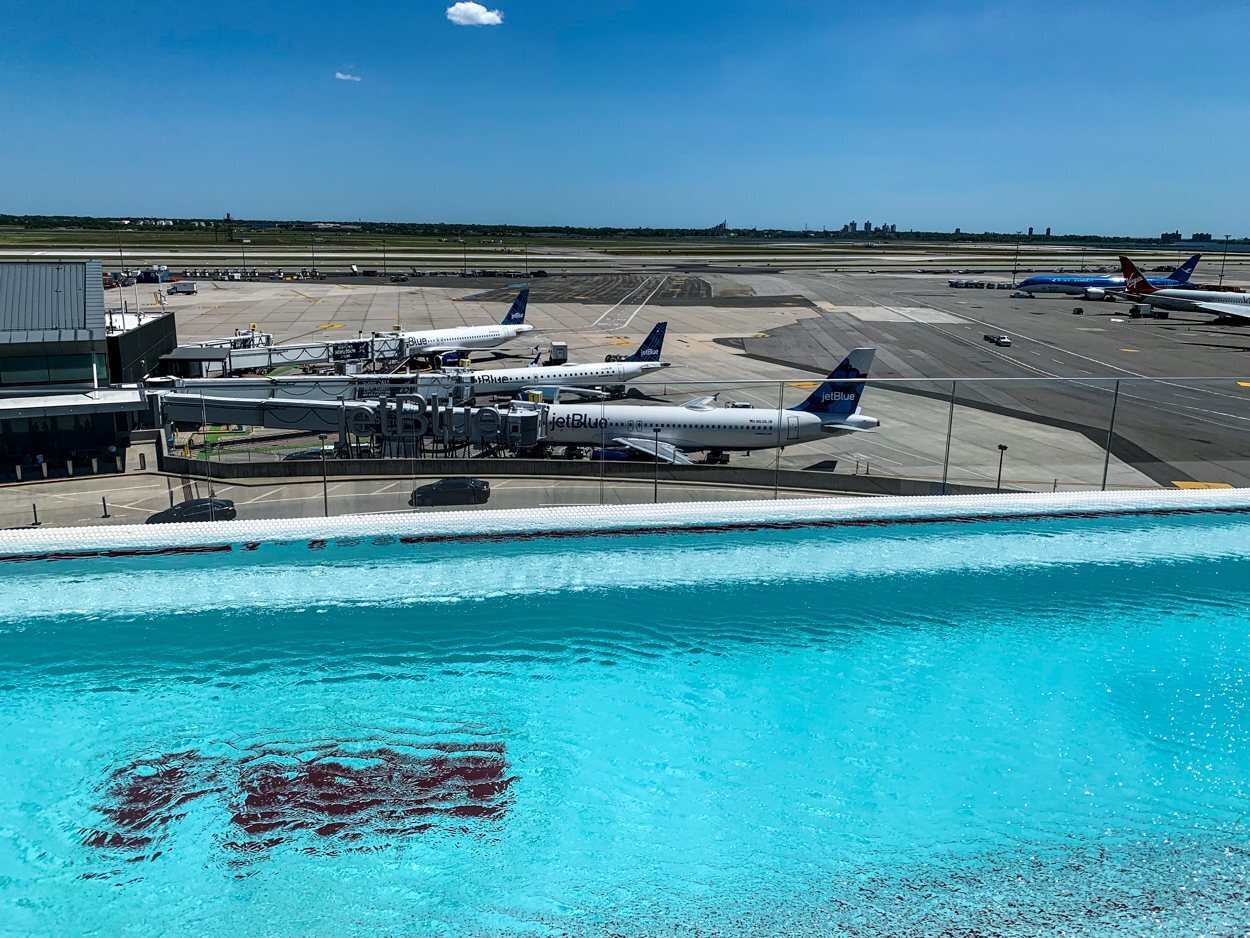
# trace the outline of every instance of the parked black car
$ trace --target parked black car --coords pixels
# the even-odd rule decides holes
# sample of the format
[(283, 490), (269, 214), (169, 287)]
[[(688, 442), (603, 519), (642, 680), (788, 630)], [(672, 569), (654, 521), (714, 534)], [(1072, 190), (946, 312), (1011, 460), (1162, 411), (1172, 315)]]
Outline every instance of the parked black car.
[(166, 523), (233, 520), (237, 517), (233, 500), (218, 498), (198, 498), (182, 502), (149, 517), (146, 522), (150, 524)]
[(442, 505), (483, 504), (488, 501), (490, 493), (490, 484), (483, 480), (471, 478), (449, 478), (415, 488), (408, 502), (411, 507)]

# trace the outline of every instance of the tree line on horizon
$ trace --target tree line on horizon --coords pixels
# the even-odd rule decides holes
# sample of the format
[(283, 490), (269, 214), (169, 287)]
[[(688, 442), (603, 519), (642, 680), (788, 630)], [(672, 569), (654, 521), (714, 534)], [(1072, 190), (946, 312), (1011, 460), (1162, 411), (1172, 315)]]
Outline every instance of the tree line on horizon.
[[(808, 239), (855, 242), (914, 241), (929, 242), (1024, 243), (1159, 244), (1177, 244), (1160, 238), (1082, 234), (1042, 235), (1020, 235), (1014, 232), (989, 232), (901, 231), (895, 234), (827, 230), (643, 227), (524, 226), (520, 225), (394, 222), (313, 222), (301, 220), (169, 218), (170, 226), (139, 225), (138, 221), (155, 221), (147, 216), (111, 217), (52, 215), (17, 215), (0, 213), (0, 228), (31, 230), (138, 231), (145, 233), (227, 233), (227, 241), (238, 231), (298, 232), (329, 239), (337, 234), (458, 238), (543, 238), (560, 237), (594, 239), (680, 239), (701, 238), (725, 241), (740, 238), (747, 240)], [(1250, 238), (1236, 238), (1230, 244), (1250, 244)]]

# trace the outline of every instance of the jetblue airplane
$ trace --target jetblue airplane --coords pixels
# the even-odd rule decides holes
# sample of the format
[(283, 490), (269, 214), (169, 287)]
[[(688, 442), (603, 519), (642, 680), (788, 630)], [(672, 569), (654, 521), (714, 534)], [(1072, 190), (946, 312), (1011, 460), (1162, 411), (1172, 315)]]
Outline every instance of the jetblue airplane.
[(407, 356), (432, 356), (444, 353), (492, 348), (507, 343), (520, 335), (531, 331), (534, 327), (524, 323), (529, 292), (528, 287), (522, 289), (498, 326), (460, 327), (408, 332), (374, 333), (377, 337), (400, 337), (406, 340)]
[(1220, 320), (1232, 321), (1244, 324), (1250, 322), (1250, 294), (1220, 291), (1173, 288), (1160, 288), (1154, 285), (1154, 281), (1148, 281), (1127, 257), (1119, 257), (1126, 282), (1125, 290), (1134, 301), (1145, 303), (1152, 307), (1181, 311), (1204, 312), (1214, 315)]
[(661, 461), (684, 465), (693, 464), (686, 452), (711, 450), (714, 454), (800, 444), (843, 433), (871, 431), (880, 425), (879, 419), (860, 414), (860, 403), (875, 348), (854, 349), (802, 403), (787, 410), (746, 407), (714, 408), (714, 398), (700, 398), (678, 406), (555, 404), (547, 406), (545, 442), (549, 444), (595, 446), (640, 453)]
[(589, 364), (571, 364), (556, 366), (540, 366), (536, 362), (528, 367), (477, 371), (448, 369), (446, 373), (463, 375), (471, 380), (474, 394), (505, 394), (531, 390), (543, 392), (554, 399), (562, 389), (566, 388), (586, 396), (607, 396), (603, 395), (586, 395), (583, 389), (619, 385), (653, 371), (669, 367), (669, 363), (660, 361), (667, 322), (661, 322), (656, 324), (634, 353), (618, 361)]
[[(1033, 275), (1016, 285), (1017, 290), (1031, 294), (1042, 293), (1056, 293), (1082, 296), (1088, 300), (1099, 300), (1114, 301), (1116, 293), (1124, 288), (1125, 280), (1124, 276), (1072, 274), (1056, 274)], [(1150, 285), (1163, 288), (1181, 286), (1188, 283), (1202, 255), (1195, 254), (1166, 277), (1149, 278)]]

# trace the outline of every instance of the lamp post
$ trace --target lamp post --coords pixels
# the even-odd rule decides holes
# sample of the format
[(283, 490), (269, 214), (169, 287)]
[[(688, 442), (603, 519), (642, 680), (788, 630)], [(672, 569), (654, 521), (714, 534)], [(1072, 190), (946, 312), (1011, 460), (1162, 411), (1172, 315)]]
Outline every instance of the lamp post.
[(658, 504), (658, 480), (659, 452), (658, 448), (659, 444), (660, 426), (652, 428), (655, 435), (654, 464), (653, 502)]
[(383, 268), (383, 275), (386, 276), (388, 272), (387, 257), (387, 245), (385, 240), (382, 240)]
[(320, 452), (323, 480), (323, 515), (328, 518), (328, 487), (327, 472), (325, 450), (325, 444), (328, 438), (327, 434), (323, 433), (318, 437), (320, 441)]
[(315, 235), (310, 235), (311, 270), (315, 274), (316, 269), (315, 252), (315, 243), (316, 239)]
[(998, 472), (995, 490), (997, 492), (1001, 492), (1001, 484), (1002, 480), (1004, 455), (1008, 448), (1008, 445), (999, 443), (997, 447), (999, 453)]
[(1229, 242), (1232, 235), (1226, 234), (1225, 239), (1224, 251), (1221, 263), (1221, 267), (1219, 277), (1219, 284), (1222, 286), (1225, 274), (1225, 268), (1227, 257)]
[(1019, 252), (1021, 236), (1021, 232), (1017, 231), (1016, 236), (1015, 253), (1013, 263), (1013, 274), (1012, 281), (1014, 286), (1017, 280), (1018, 274), (1018, 266)]
[(243, 268), (242, 273), (243, 279), (247, 280), (246, 248), (245, 250), (246, 239), (241, 239), (240, 244)]

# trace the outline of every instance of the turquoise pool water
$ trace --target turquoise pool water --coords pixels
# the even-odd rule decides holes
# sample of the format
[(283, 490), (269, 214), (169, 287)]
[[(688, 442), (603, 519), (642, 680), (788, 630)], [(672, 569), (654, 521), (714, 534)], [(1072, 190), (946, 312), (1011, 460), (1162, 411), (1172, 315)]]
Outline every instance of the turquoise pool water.
[(1246, 924), (1250, 864), (1246, 689), (1249, 654), (1250, 520), (1232, 515), (963, 524), (412, 545), (286, 546), (220, 555), (4, 564), (0, 586), (0, 933), (89, 934), (833, 934), (1239, 933)]

